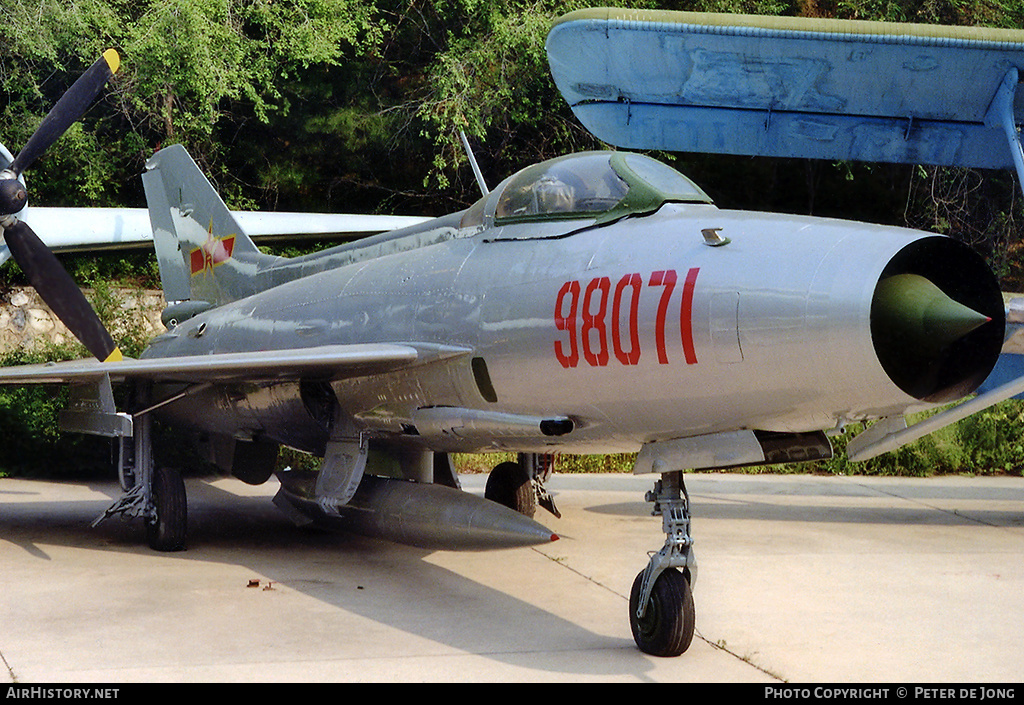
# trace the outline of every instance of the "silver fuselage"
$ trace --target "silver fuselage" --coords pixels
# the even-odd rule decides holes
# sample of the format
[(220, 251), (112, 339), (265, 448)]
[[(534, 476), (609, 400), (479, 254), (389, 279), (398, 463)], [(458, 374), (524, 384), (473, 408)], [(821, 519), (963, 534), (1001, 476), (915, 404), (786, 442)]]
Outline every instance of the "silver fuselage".
[[(827, 429), (841, 422), (890, 415), (930, 405), (896, 387), (878, 360), (871, 333), (871, 299), (880, 275), (897, 253), (914, 243), (947, 241), (923, 232), (827, 219), (720, 210), (711, 204), (666, 204), (656, 213), (600, 226), (581, 220), (461, 227), (453, 216), (386, 237), (380, 242), (351, 245), (291, 264), (266, 277), (295, 278), (188, 320), (154, 341), (146, 356), (175, 356), (355, 343), (404, 342), (462, 348), (467, 352), (404, 371), (330, 382), (339, 404), (368, 435), (446, 451), (601, 452), (636, 451), (646, 442), (740, 429), (791, 432)], [(169, 419), (240, 438), (258, 435), (316, 453), (327, 436), (298, 383), (237, 383), (217, 386), (164, 409)], [(572, 432), (555, 435), (525, 432), (511, 421), (502, 434), (504, 417), (572, 419)], [(708, 246), (702, 230), (728, 237), (728, 245)]]

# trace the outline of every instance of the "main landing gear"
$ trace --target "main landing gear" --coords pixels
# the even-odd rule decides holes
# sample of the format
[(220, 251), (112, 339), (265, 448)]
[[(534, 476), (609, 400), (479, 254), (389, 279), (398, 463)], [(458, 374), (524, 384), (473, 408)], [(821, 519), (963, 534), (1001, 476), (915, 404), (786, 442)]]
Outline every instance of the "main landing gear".
[(93, 522), (93, 526), (115, 515), (142, 518), (145, 523), (148, 545), (155, 550), (165, 552), (184, 550), (186, 544), (187, 524), (187, 500), (185, 486), (180, 472), (172, 468), (155, 467), (153, 461), (152, 438), (152, 418), (147, 412), (132, 417), (131, 436), (118, 435), (119, 446), (118, 473), (123, 495)]
[(485, 498), (506, 506), (532, 518), (535, 514), (538, 505), (552, 513), (555, 517), (561, 517), (544, 485), (553, 470), (554, 456), (549, 454), (519, 453), (516, 461), (502, 462), (494, 468), (488, 476), (485, 488)]
[(662, 474), (662, 479), (656, 482), (654, 490), (646, 494), (646, 501), (654, 503), (654, 514), (662, 514), (666, 541), (661, 550), (652, 554), (647, 567), (637, 575), (632, 586), (629, 603), (630, 625), (637, 646), (646, 653), (657, 656), (678, 656), (689, 648), (694, 633), (695, 617), (692, 584), (696, 577), (697, 566), (692, 549), (693, 542), (690, 532), (689, 500), (681, 472), (671, 472)]

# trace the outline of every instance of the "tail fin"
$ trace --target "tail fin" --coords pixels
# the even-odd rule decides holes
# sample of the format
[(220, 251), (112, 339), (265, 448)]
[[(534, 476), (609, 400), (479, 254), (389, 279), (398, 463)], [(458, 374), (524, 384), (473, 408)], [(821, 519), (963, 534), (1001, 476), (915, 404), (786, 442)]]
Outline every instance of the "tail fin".
[(256, 275), (262, 260), (277, 260), (272, 256), (261, 254), (252, 241), (241, 229), (224, 203), (182, 145), (174, 145), (158, 152), (149, 160), (143, 178), (164, 294), (168, 302), (192, 301), (190, 308), (196, 309), (222, 305), (257, 292), (260, 288)]

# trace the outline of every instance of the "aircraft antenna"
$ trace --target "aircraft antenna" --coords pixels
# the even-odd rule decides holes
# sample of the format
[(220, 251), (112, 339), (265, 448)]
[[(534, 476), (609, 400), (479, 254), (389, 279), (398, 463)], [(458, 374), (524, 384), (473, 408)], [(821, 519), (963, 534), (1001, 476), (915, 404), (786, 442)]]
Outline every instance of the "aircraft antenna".
[(487, 186), (469, 143), (468, 139), (464, 131), (459, 131), (460, 138), (473, 172), (475, 178), (479, 186), (483, 196), (489, 195), (489, 190)]

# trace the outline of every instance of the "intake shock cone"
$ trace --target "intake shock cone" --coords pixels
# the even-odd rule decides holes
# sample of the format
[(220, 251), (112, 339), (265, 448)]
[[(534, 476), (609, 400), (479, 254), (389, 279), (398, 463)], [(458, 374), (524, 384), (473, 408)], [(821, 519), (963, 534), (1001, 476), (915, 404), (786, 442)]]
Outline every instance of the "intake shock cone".
[(965, 246), (947, 238), (935, 237), (915, 241), (892, 259), (880, 278), (874, 293), (871, 312), (872, 339), (878, 359), (891, 380), (907, 394), (923, 401), (942, 403), (956, 400), (975, 390), (992, 370), (1001, 349), (1005, 319), (1001, 295), (994, 277), (979, 256)]

